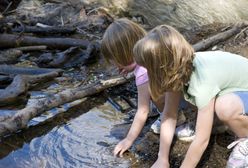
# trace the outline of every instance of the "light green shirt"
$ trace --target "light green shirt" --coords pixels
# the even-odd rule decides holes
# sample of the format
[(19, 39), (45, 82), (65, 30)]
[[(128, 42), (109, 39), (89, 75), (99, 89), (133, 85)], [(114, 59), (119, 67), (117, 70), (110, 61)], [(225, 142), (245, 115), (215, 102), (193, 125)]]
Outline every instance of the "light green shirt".
[(196, 52), (193, 62), (194, 69), (191, 75), (189, 82), (185, 86), (184, 91), (184, 95), (185, 99), (195, 105), (200, 109), (208, 104), (212, 98), (229, 93), (236, 91), (248, 91), (248, 59), (238, 55), (226, 52), (218, 51), (207, 51), (205, 52)]

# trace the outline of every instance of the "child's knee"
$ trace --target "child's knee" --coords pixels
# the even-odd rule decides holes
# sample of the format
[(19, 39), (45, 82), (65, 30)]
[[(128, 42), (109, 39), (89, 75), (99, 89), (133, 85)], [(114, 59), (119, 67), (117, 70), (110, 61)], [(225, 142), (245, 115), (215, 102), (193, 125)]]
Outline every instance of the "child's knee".
[(223, 121), (227, 121), (231, 119), (238, 114), (242, 113), (242, 109), (243, 109), (241, 100), (235, 95), (231, 93), (232, 94), (227, 94), (219, 97), (216, 99), (215, 106), (215, 111), (219, 119)]

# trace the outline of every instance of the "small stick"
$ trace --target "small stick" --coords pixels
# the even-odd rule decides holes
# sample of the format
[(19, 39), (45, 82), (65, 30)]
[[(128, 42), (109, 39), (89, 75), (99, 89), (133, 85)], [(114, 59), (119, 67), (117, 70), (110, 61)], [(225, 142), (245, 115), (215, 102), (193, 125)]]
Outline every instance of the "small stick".
[(39, 46), (31, 46), (21, 47), (15, 48), (15, 49), (23, 51), (33, 51), (42, 50), (46, 50), (47, 48), (47, 46), (43, 45)]

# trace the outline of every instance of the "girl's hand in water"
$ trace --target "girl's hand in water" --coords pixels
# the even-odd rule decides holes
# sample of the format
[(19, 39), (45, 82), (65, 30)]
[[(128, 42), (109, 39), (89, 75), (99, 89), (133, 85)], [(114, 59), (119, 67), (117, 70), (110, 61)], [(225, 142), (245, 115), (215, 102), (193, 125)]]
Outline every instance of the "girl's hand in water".
[(123, 153), (130, 148), (133, 142), (126, 138), (124, 139), (117, 144), (113, 152), (114, 154), (114, 156), (118, 156), (123, 157)]

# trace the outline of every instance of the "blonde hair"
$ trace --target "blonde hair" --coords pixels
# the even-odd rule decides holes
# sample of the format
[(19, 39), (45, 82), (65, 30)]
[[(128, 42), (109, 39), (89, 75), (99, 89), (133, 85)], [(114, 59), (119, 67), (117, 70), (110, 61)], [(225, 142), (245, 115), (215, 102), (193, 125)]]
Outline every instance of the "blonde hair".
[(136, 42), (145, 36), (146, 32), (144, 29), (137, 24), (127, 19), (123, 18), (121, 19), (115, 20), (107, 29), (103, 37), (101, 47), (101, 51), (103, 55), (108, 63), (112, 60), (116, 63), (120, 64), (121, 65), (126, 66), (134, 62), (133, 49), (134, 46)]
[(193, 69), (193, 65), (192, 63), (194, 56), (194, 50), (192, 47), (179, 32), (172, 27), (165, 25), (161, 25), (153, 29), (142, 39), (137, 42), (134, 48), (134, 57), (137, 63), (144, 67), (148, 69), (149, 82), (151, 94), (153, 99), (156, 99), (162, 94), (166, 91), (181, 91), (184, 85), (189, 79)]

